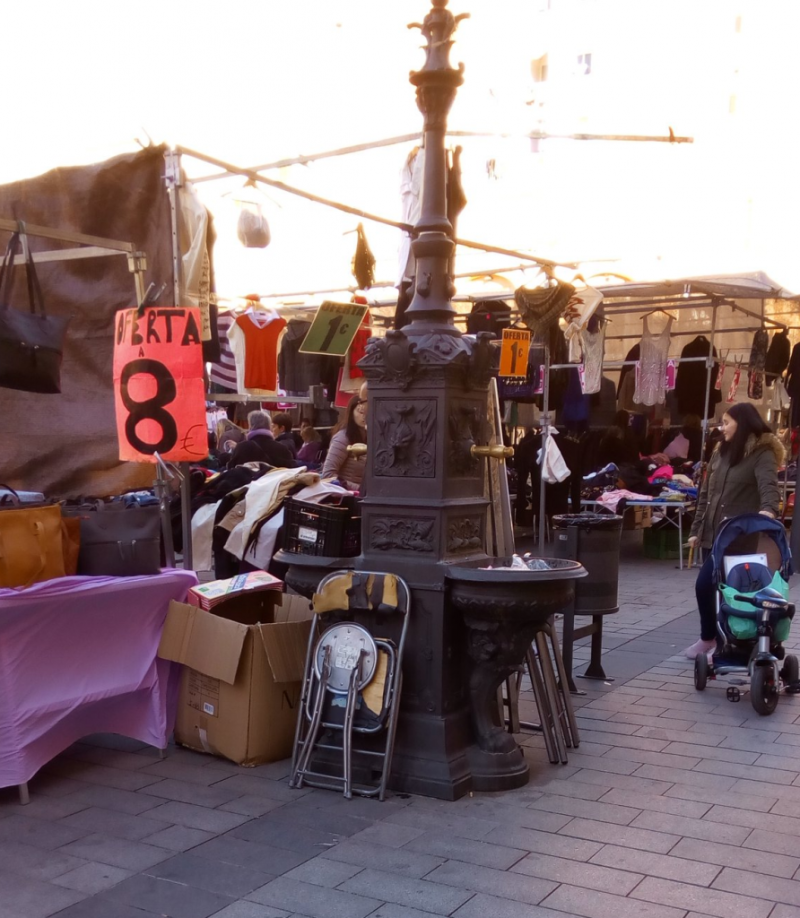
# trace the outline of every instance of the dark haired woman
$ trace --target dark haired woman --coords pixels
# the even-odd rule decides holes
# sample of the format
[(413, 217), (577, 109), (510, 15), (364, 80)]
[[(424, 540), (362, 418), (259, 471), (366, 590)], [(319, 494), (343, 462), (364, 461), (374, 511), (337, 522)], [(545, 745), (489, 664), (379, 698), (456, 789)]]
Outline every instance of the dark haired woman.
[(353, 396), (349, 402), (345, 419), (338, 426), (332, 438), (321, 474), (322, 479), (335, 478), (351, 490), (358, 491), (362, 482), (366, 463), (363, 456), (351, 456), (347, 451), (348, 446), (357, 443), (366, 443), (366, 416), (367, 402), (358, 396)]
[[(722, 420), (722, 440), (712, 454), (700, 493), (689, 542), (706, 550), (710, 549), (722, 523), (727, 519), (746, 513), (760, 513), (775, 519), (779, 512), (779, 492), (777, 471), (784, 459), (784, 448), (751, 403), (738, 403), (729, 407)], [(701, 637), (685, 653), (691, 660), (699, 653), (714, 651), (716, 634), (716, 599), (711, 555), (709, 551), (696, 581), (696, 593), (701, 623)]]

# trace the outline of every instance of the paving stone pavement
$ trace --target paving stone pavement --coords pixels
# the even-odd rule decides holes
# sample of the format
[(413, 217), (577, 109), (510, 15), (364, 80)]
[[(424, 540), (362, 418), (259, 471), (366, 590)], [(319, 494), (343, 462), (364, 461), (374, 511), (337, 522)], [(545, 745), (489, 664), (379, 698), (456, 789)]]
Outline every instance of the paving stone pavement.
[[(433, 915), (479, 918), (800, 918), (800, 697), (784, 696), (772, 717), (758, 718), (745, 695), (739, 705), (727, 702), (722, 684), (696, 694), (689, 664), (679, 652), (697, 637), (692, 572), (679, 572), (670, 561), (646, 561), (626, 550), (620, 582), (621, 612), (606, 620), (603, 663), (613, 682), (577, 681), (586, 694), (576, 697), (582, 742), (565, 767), (548, 764), (540, 736), (519, 736), (533, 773), (528, 787), (502, 794), (478, 794), (450, 803), (419, 797), (346, 801), (334, 792), (288, 789), (286, 761), (249, 769), (172, 746), (163, 761), (151, 747), (116, 736), (89, 736), (58, 757), (31, 782), (31, 804), (21, 807), (13, 790), (0, 790), (0, 918), (208, 918), (427, 918)], [(523, 720), (537, 719), (531, 694), (524, 691), (520, 704)], [(576, 674), (588, 658), (588, 645), (576, 650)]]

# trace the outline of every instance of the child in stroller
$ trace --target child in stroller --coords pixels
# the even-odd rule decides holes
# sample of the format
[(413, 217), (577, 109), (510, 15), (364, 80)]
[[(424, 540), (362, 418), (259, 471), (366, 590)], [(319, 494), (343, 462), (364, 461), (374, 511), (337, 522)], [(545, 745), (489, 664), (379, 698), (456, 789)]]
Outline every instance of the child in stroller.
[[(703, 691), (709, 679), (732, 674), (750, 675), (750, 700), (757, 713), (764, 715), (772, 714), (777, 705), (781, 685), (794, 687), (800, 677), (797, 657), (785, 654), (783, 643), (788, 637), (795, 608), (788, 598), (788, 579), (792, 572), (790, 552), (783, 524), (764, 515), (752, 513), (732, 518), (723, 524), (712, 547), (712, 560), (717, 591), (717, 646), (710, 658), (706, 653), (699, 653), (695, 659), (694, 677), (696, 690)], [(735, 543), (742, 544), (743, 539), (754, 543), (756, 552), (749, 554), (733, 554)]]

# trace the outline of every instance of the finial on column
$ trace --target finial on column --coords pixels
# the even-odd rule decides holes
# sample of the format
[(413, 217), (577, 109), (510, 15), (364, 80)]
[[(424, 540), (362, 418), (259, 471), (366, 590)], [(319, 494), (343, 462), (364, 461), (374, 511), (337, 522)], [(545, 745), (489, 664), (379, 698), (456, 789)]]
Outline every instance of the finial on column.
[[(450, 49), (453, 43), (451, 39), (460, 21), (469, 17), (470, 13), (463, 13), (455, 16), (446, 8), (449, 0), (432, 0), (433, 7), (427, 15), (422, 23), (411, 23), (407, 28), (419, 28), (428, 43), (425, 47), (426, 59), (422, 71), (455, 69), (450, 66), (449, 57)], [(463, 64), (459, 64), (458, 70), (463, 71)]]

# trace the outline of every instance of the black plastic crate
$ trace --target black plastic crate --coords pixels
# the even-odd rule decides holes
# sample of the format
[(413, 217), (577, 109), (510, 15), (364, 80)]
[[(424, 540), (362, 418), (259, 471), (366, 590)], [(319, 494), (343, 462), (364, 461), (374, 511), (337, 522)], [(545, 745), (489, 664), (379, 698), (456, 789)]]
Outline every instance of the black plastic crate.
[(333, 557), (353, 557), (359, 554), (361, 549), (361, 520), (358, 505), (354, 498), (346, 498), (341, 505), (318, 504), (287, 498), (284, 502), (284, 536), (285, 550), (293, 553)]

